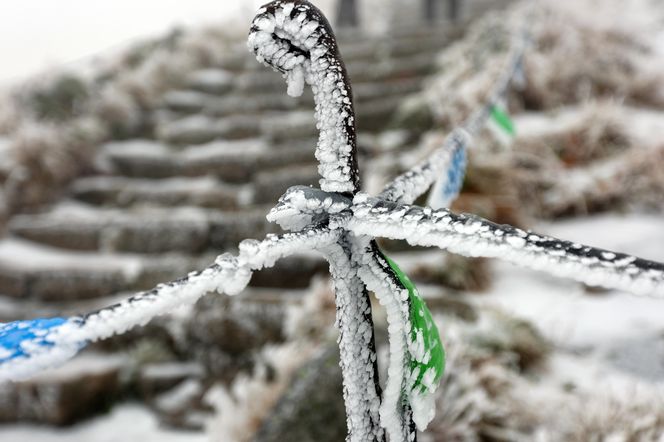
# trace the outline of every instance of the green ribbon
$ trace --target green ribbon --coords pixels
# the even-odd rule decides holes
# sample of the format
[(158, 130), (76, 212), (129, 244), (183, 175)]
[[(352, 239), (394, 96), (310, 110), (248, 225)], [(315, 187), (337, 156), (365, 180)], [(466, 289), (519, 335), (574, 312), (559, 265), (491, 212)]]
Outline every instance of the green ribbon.
[(491, 106), (491, 117), (496, 124), (511, 136), (515, 136), (516, 132), (514, 124), (509, 115), (502, 109), (496, 105)]
[[(423, 336), (425, 356), (422, 360), (417, 360), (411, 354), (409, 365), (411, 372), (418, 371), (417, 378), (412, 386), (412, 390), (419, 389), (422, 394), (430, 391), (429, 387), (437, 384), (444, 373), (446, 360), (445, 351), (440, 338), (439, 332), (434, 322), (430, 311), (419, 294), (416, 287), (406, 274), (402, 271), (394, 261), (386, 256), (384, 257), (403, 287), (409, 291), (409, 319), (411, 323), (411, 339), (416, 340), (419, 333)], [(427, 385), (423, 384), (424, 375), (428, 372), (433, 373), (433, 379), (428, 380)]]

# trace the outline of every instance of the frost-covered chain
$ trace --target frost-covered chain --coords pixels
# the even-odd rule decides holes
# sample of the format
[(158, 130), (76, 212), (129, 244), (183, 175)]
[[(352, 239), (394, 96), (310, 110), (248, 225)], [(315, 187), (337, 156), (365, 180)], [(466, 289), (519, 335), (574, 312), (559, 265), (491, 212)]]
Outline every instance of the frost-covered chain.
[(317, 126), (320, 132), (315, 156), (319, 160), (320, 184), (323, 191), (352, 193), (359, 190), (359, 178), (355, 152), (356, 148), (355, 116), (353, 108), (352, 91), (344, 65), (341, 61), (337, 44), (328, 21), (318, 9), (307, 1), (299, 0), (276, 0), (261, 8), (253, 21), (248, 41), (249, 46), (260, 61), (283, 74), (288, 84), (288, 95), (297, 96), (302, 94), (305, 82), (311, 85), (315, 101)]
[(453, 130), (444, 140), (442, 145), (438, 148), (426, 159), (393, 180), (385, 186), (379, 197), (386, 200), (410, 205), (436, 182), (430, 202), (434, 200), (440, 202), (436, 208), (443, 208), (456, 198), (461, 189), (467, 161), (467, 150), (472, 140), (487, 124), (492, 114), (493, 108), (503, 100), (512, 82), (522, 74), (523, 66), (523, 58), (529, 41), (528, 24), (528, 14), (521, 30), (514, 33), (513, 42), (505, 67), (489, 92), (486, 101), (479, 106), (461, 125)]
[(358, 194), (353, 207), (353, 216), (349, 219), (347, 228), (359, 235), (369, 235), (405, 240), (413, 245), (438, 247), (463, 256), (498, 258), (520, 266), (579, 281), (591, 285), (664, 298), (664, 264), (646, 260), (620, 253), (603, 250), (526, 231), (507, 225), (499, 225), (473, 215), (459, 215), (443, 209), (438, 210), (394, 203)]
[(220, 255), (212, 265), (175, 281), (159, 285), (153, 289), (136, 295), (120, 303), (80, 317), (30, 321), (21, 321), (0, 327), (0, 381), (23, 379), (44, 369), (60, 365), (72, 357), (88, 343), (123, 333), (136, 326), (145, 324), (155, 317), (169, 312), (180, 306), (193, 304), (202, 296), (211, 292), (234, 295), (242, 291), (249, 282), (253, 271), (272, 266), (277, 260), (303, 250), (322, 250), (338, 241), (341, 232), (320, 226), (307, 228), (295, 233), (288, 233), (281, 236), (270, 235), (263, 241), (247, 240), (240, 243), (240, 251), (238, 257), (228, 254)]

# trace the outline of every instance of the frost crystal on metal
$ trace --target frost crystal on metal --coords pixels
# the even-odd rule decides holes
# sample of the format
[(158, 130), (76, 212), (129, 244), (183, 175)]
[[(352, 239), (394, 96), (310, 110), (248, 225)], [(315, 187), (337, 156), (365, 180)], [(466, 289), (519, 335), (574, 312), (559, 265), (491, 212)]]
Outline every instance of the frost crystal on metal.
[[(316, 250), (329, 261), (336, 292), (337, 318), (349, 441), (414, 441), (417, 429), (424, 430), (433, 417), (433, 396), (444, 367), (444, 349), (424, 302), (400, 268), (380, 251), (374, 238), (383, 237), (407, 240), (410, 244), (436, 247), (466, 256), (502, 258), (515, 264), (594, 285), (664, 298), (664, 264), (551, 238), (505, 225), (498, 225), (473, 215), (458, 215), (444, 208), (460, 191), (466, 162), (466, 150), (474, 135), (496, 116), (496, 110), (521, 65), (526, 39), (523, 33), (515, 34), (511, 57), (488, 98), (428, 159), (389, 183), (377, 198), (361, 193), (356, 156), (355, 118), (351, 87), (331, 27), (321, 12), (306, 0), (276, 0), (258, 10), (247, 41), (259, 60), (284, 75), (289, 95), (300, 95), (307, 83), (314, 92), (319, 138), (315, 155), (319, 161), (320, 189), (298, 186), (288, 189), (267, 217), (290, 232), (266, 237), (263, 241), (245, 240), (239, 246), (239, 255), (221, 254), (211, 266), (134, 296), (118, 304), (80, 317), (20, 321), (0, 326), (0, 380), (17, 380), (66, 361), (87, 343), (124, 332), (184, 304), (192, 304), (209, 291), (235, 296), (247, 286), (253, 272), (273, 265), (279, 259), (303, 250)], [(379, 384), (369, 288), (387, 310), (390, 357), (384, 392)], [(435, 208), (412, 206), (416, 198), (425, 193), (435, 183)], [(507, 125), (506, 114), (498, 117)]]

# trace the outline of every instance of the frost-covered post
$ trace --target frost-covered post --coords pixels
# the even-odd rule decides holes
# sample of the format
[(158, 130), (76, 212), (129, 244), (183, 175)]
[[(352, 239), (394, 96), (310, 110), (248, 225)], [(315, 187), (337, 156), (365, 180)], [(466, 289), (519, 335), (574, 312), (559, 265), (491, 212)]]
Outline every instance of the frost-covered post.
[[(289, 95), (298, 96), (302, 94), (305, 82), (312, 87), (315, 102), (317, 126), (320, 133), (315, 155), (319, 162), (320, 184), (321, 190), (350, 198), (358, 192), (360, 182), (356, 154), (356, 129), (351, 85), (330, 24), (321, 12), (307, 1), (278, 0), (261, 7), (253, 21), (249, 37), (249, 45), (259, 60), (283, 74), (287, 82)], [(353, 236), (345, 232), (337, 243), (323, 250), (329, 262), (335, 286), (339, 334), (340, 364), (342, 369), (349, 441), (382, 441), (386, 439), (380, 425), (379, 410), (381, 393), (378, 378), (372, 314), (368, 293), (357, 272), (357, 260), (353, 255)], [(346, 8), (350, 8), (355, 21), (355, 1), (341, 1), (342, 17)], [(282, 227), (294, 229), (301, 228), (301, 224), (293, 224), (292, 217), (284, 217)], [(273, 211), (270, 218), (278, 223), (280, 219), (278, 211)], [(312, 214), (305, 222), (311, 221), (316, 214)], [(341, 202), (341, 207), (348, 207)]]
[[(286, 76), (289, 95), (299, 95), (307, 82), (313, 89), (320, 135), (315, 153), (320, 162), (321, 189), (299, 186), (288, 189), (267, 217), (291, 232), (280, 235), (268, 235), (263, 241), (245, 240), (239, 244), (239, 255), (222, 254), (208, 267), (86, 315), (63, 318), (36, 319), (0, 325), (0, 381), (23, 379), (41, 370), (61, 364), (88, 344), (121, 333), (185, 304), (190, 305), (209, 292), (235, 296), (248, 285), (253, 272), (274, 265), (275, 261), (303, 250), (320, 251), (329, 261), (335, 284), (341, 360), (350, 441), (372, 441), (409, 442), (416, 440), (416, 429), (424, 430), (434, 416), (433, 395), (444, 370), (445, 354), (435, 323), (411, 281), (376, 245), (375, 236), (405, 240), (412, 245), (435, 247), (465, 256), (497, 258), (532, 269), (594, 285), (664, 298), (664, 264), (540, 235), (506, 225), (497, 225), (474, 215), (457, 214), (445, 209), (460, 191), (466, 164), (466, 149), (473, 137), (492, 120), (499, 120), (504, 130), (511, 127), (508, 115), (499, 107), (510, 84), (520, 71), (528, 34), (515, 32), (511, 55), (488, 97), (461, 126), (452, 131), (441, 146), (426, 159), (389, 183), (377, 198), (360, 193), (355, 151), (355, 125), (350, 85), (329, 25), (317, 9), (304, 0), (277, 0), (260, 9), (249, 36), (250, 47), (260, 59)], [(384, 393), (379, 390), (371, 311), (367, 289), (372, 290), (387, 312), (390, 355)], [(411, 205), (434, 184), (427, 208)]]

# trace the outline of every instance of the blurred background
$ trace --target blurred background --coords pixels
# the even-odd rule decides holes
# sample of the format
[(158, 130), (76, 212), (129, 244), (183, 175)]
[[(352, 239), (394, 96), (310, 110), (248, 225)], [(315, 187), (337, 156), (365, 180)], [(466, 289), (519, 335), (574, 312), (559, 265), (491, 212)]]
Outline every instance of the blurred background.
[[(260, 65), (246, 49), (246, 33), (260, 0), (120, 1), (102, 5), (95, 2), (26, 0), (2, 5), (0, 110), (0, 321), (85, 313), (210, 264), (219, 253), (234, 250), (239, 241), (279, 231), (264, 216), (288, 186), (318, 183), (313, 152), (317, 137), (310, 90), (297, 100), (286, 96), (283, 78)], [(657, 0), (326, 0), (317, 2), (334, 24), (355, 93), (363, 187), (371, 194), (440, 145), (448, 132), (483, 101), (507, 63), (514, 37), (526, 21), (530, 35), (522, 73), (513, 83), (506, 103), (517, 132), (511, 135), (489, 128), (472, 145), (464, 189), (452, 209), (579, 242), (664, 262), (664, 4)], [(325, 261), (305, 252), (254, 275), (250, 288), (235, 298), (212, 295), (124, 335), (96, 344), (65, 366), (22, 383), (0, 384), (0, 441), (26, 441), (341, 441), (346, 433), (334, 322), (335, 306)], [(492, 261), (464, 258), (384, 240), (381, 244), (416, 283), (435, 316), (450, 358), (437, 401), (437, 415), (422, 441), (664, 441), (664, 309), (660, 301), (582, 285)], [(374, 305), (381, 367), (387, 358), (385, 313)]]

